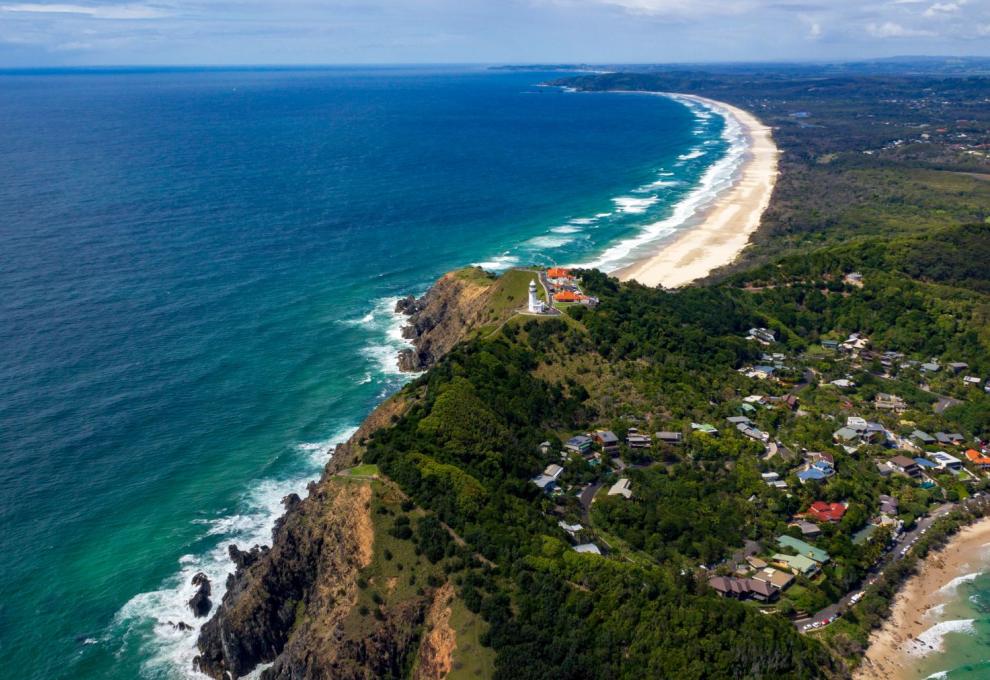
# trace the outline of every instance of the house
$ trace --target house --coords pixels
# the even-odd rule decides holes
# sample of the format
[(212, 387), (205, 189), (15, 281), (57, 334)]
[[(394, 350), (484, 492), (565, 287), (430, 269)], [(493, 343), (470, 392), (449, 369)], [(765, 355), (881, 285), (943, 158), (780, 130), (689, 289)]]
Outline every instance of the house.
[(894, 395), (880, 392), (876, 394), (874, 401), (875, 408), (882, 410), (888, 410), (898, 412), (906, 410), (907, 404), (901, 397)]
[(847, 426), (848, 427), (843, 427), (833, 433), (833, 439), (839, 444), (852, 444), (858, 442), (861, 437), (861, 432)]
[(819, 571), (819, 564), (813, 560), (802, 555), (787, 555), (780, 553), (776, 553), (771, 558), (772, 562), (776, 565), (789, 570), (794, 574), (799, 574), (807, 577), (811, 577)]
[(945, 452), (936, 452), (929, 454), (928, 458), (936, 464), (937, 469), (944, 470), (959, 471), (962, 467), (962, 461), (959, 459)]
[(868, 427), (868, 422), (864, 418), (856, 416), (849, 416), (846, 421), (846, 426), (858, 432), (865, 432)]
[(567, 440), (564, 444), (564, 449), (570, 452), (584, 455), (590, 452), (594, 441), (589, 437), (585, 435), (577, 435)]
[(763, 380), (767, 379), (773, 376), (776, 370), (774, 366), (761, 365), (755, 366), (752, 369), (745, 371), (746, 377)]
[(775, 335), (773, 331), (765, 328), (753, 328), (749, 330), (748, 339), (757, 341), (763, 344), (767, 345), (775, 343)]
[(818, 521), (822, 521), (836, 523), (840, 521), (846, 512), (846, 505), (841, 503), (828, 503), (821, 501), (814, 501), (804, 515), (810, 517)]
[(770, 583), (757, 579), (715, 576), (710, 578), (708, 583), (720, 596), (741, 599), (752, 598), (761, 601), (770, 601), (778, 595), (779, 590), (773, 587)]
[(885, 494), (881, 494), (878, 499), (880, 503), (880, 513), (891, 516), (897, 516), (899, 504), (897, 499)]
[(715, 427), (710, 424), (706, 423), (700, 424), (691, 422), (691, 427), (693, 431), (697, 431), (711, 436), (718, 436), (719, 432)]
[(949, 362), (946, 367), (951, 370), (953, 373), (957, 374), (969, 368), (968, 364), (964, 362)]
[(736, 429), (745, 436), (758, 441), (765, 443), (771, 438), (769, 434), (758, 429), (747, 423), (740, 423), (736, 425)]
[(922, 431), (916, 429), (910, 434), (909, 438), (923, 445), (932, 445), (936, 443), (936, 439), (930, 435)]
[(558, 284), (569, 283), (573, 281), (573, 277), (569, 269), (558, 267), (552, 267), (546, 270), (547, 279), (553, 283)]
[(983, 382), (980, 377), (972, 376), (963, 376), (963, 383), (972, 386), (979, 386)]
[(617, 454), (619, 450), (619, 440), (615, 433), (607, 430), (596, 430), (592, 436), (593, 440), (600, 445), (603, 453), (610, 456)]
[(558, 526), (568, 533), (572, 535), (572, 536), (583, 529), (582, 525), (577, 523), (575, 524), (569, 524), (562, 520), (558, 522)]
[(818, 563), (823, 564), (829, 561), (830, 557), (826, 551), (815, 547), (803, 541), (784, 534), (777, 538), (778, 545), (795, 550), (798, 554), (806, 557)]
[(727, 418), (728, 422), (734, 425), (744, 424), (748, 424), (752, 423), (749, 417), (743, 416), (735, 416)]
[(837, 387), (845, 389), (855, 387), (855, 383), (851, 380), (846, 378), (842, 378), (831, 381), (830, 384)]
[(948, 445), (958, 445), (963, 443), (964, 439), (963, 435), (960, 433), (952, 433), (936, 432), (935, 437), (938, 443)]
[(807, 465), (806, 468), (796, 473), (799, 480), (803, 484), (809, 481), (822, 481), (829, 478), (835, 474), (835, 470), (831, 463), (821, 460)]
[(858, 272), (851, 272), (846, 274), (843, 280), (846, 284), (862, 288), (864, 284), (863, 281), (863, 275)]
[(765, 567), (755, 573), (752, 578), (761, 581), (768, 583), (778, 590), (783, 591), (794, 582), (794, 576), (786, 572), (775, 569), (771, 567)]
[(914, 460), (922, 471), (925, 471), (937, 469), (938, 467), (936, 463), (930, 460), (923, 457), (916, 457), (912, 460)]
[(584, 554), (588, 554), (601, 555), (601, 551), (598, 546), (593, 543), (587, 543), (574, 546), (574, 551), (580, 553)]
[(922, 471), (916, 462), (912, 459), (902, 455), (898, 455), (886, 462), (887, 467), (892, 470), (912, 478), (916, 478), (921, 476)]
[(657, 441), (663, 444), (674, 445), (680, 445), (683, 441), (683, 436), (680, 432), (662, 431), (655, 434)]
[(555, 488), (557, 480), (563, 472), (563, 468), (557, 464), (550, 464), (545, 469), (543, 473), (531, 479), (534, 484), (541, 489), (548, 492)]
[(874, 524), (867, 524), (860, 530), (854, 533), (852, 537), (852, 541), (854, 545), (861, 545), (867, 542), (879, 527)]
[(538, 448), (539, 452), (543, 455), (549, 455), (552, 450), (552, 446), (549, 441), (545, 441), (540, 444)]
[(632, 492), (630, 486), (630, 480), (626, 478), (621, 478), (609, 489), (608, 494), (609, 496), (620, 495), (627, 499), (632, 498)]
[(763, 569), (768, 566), (766, 562), (760, 558), (754, 555), (750, 555), (745, 558), (747, 563), (754, 569)]
[(652, 441), (649, 435), (640, 433), (637, 428), (630, 428), (627, 433), (626, 441), (629, 448), (636, 449), (642, 449), (651, 448), (652, 444)]
[(965, 453), (966, 458), (974, 465), (983, 470), (990, 469), (990, 458), (980, 453), (974, 449), (968, 449)]
[(834, 351), (839, 349), (839, 342), (834, 340), (824, 340), (820, 343), (824, 349), (830, 350)]
[(821, 529), (815, 524), (806, 520), (799, 520), (789, 524), (788, 526), (797, 527), (801, 532), (803, 536), (814, 539), (821, 535)]
[(940, 371), (941, 367), (936, 361), (932, 361), (930, 362), (923, 363), (919, 366), (921, 372), (926, 373), (935, 373)]

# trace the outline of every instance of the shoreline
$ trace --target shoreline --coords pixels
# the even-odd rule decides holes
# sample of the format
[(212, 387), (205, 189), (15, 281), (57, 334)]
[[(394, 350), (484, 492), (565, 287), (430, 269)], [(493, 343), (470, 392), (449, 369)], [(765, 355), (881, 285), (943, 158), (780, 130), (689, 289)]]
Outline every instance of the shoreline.
[(895, 597), (890, 615), (882, 626), (871, 634), (868, 647), (862, 662), (853, 675), (854, 680), (916, 680), (921, 677), (918, 665), (927, 653), (940, 651), (941, 639), (937, 629), (930, 635), (923, 634), (944, 622), (940, 616), (942, 608), (955, 597), (953, 585), (974, 572), (982, 571), (987, 566), (980, 553), (990, 541), (990, 517), (986, 517), (960, 530), (941, 550), (929, 554), (921, 563), (921, 569), (902, 586)]
[(748, 143), (745, 158), (733, 184), (699, 214), (694, 216), (698, 223), (660, 243), (656, 251), (611, 273), (622, 281), (635, 281), (648, 286), (680, 287), (705, 277), (713, 271), (734, 261), (746, 246), (760, 224), (762, 216), (769, 205), (778, 174), (779, 151), (773, 141), (771, 129), (750, 113), (728, 104), (700, 96), (677, 94), (676, 98), (697, 102), (721, 115), (731, 117), (744, 130)]

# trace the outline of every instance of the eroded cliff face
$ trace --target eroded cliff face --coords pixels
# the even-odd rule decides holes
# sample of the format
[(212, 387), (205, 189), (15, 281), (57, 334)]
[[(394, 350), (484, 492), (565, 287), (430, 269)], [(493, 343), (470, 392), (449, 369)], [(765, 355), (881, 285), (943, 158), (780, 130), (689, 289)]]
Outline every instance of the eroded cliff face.
[(405, 350), (399, 356), (400, 370), (413, 372), (427, 369), (446, 354), (473, 329), (491, 321), (489, 303), (498, 281), (475, 269), (467, 269), (449, 273), (440, 278), (423, 297), (416, 299), (410, 297), (400, 300), (395, 310), (409, 315), (409, 323), (403, 330), (403, 335), (413, 343), (415, 349)]
[[(311, 484), (305, 500), (293, 494), (285, 499), (286, 513), (276, 524), (271, 547), (229, 548), (238, 570), (228, 580), (224, 599), (200, 633), (197, 667), (211, 677), (237, 679), (266, 664), (262, 680), (303, 680), (404, 677), (414, 667), (419, 678), (444, 678), (449, 671), (456, 640), (449, 623), (453, 586), (418, 589), (410, 596), (378, 606), (372, 618), (361, 604), (360, 574), (374, 558), (375, 534), (372, 501), (376, 491), (391, 483), (338, 475), (360, 462), (365, 443), (377, 430), (388, 427), (416, 401), (416, 395), (404, 391), (381, 404), (346, 443), (338, 446), (320, 481)], [(494, 279), (474, 271), (447, 274), (422, 298), (399, 303), (411, 315), (408, 333), (418, 348), (402, 360), (405, 370), (423, 370), (451, 350), (471, 328), (492, 319), (485, 314)]]
[[(228, 581), (227, 591), (216, 614), (200, 631), (198, 668), (215, 678), (240, 678), (261, 663), (276, 662), (265, 677), (323, 677), (315, 675), (294, 675), (291, 669), (321, 666), (336, 652), (339, 624), (354, 605), (357, 572), (371, 561), (373, 534), (368, 507), (371, 496), (370, 482), (326, 483), (317, 484), (305, 500), (290, 499), (288, 511), (276, 529), (272, 547), (231, 554), (240, 567)], [(292, 643), (305, 633), (305, 651)], [(292, 650), (291, 658), (284, 658), (286, 650)]]

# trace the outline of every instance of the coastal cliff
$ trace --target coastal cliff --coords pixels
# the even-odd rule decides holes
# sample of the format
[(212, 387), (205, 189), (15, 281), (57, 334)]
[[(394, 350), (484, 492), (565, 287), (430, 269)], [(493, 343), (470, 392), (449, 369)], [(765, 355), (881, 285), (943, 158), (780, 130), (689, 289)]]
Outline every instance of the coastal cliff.
[(427, 369), (448, 352), (474, 328), (500, 320), (491, 304), (493, 297), (498, 289), (498, 280), (477, 268), (468, 268), (445, 274), (419, 300), (410, 296), (399, 301), (395, 311), (407, 314), (409, 318), (402, 334), (413, 343), (414, 348), (401, 351), (399, 358), (399, 368), (410, 373)]
[[(380, 524), (380, 516), (402, 515), (409, 502), (390, 481), (347, 470), (360, 463), (367, 444), (376, 431), (389, 427), (418, 400), (405, 390), (380, 404), (345, 443), (338, 446), (321, 479), (310, 484), (305, 500), (291, 494), (283, 500), (287, 513), (276, 523), (271, 547), (228, 548), (238, 570), (228, 579), (224, 600), (201, 630), (196, 667), (210, 677), (237, 679), (267, 664), (260, 676), (266, 680), (400, 677), (414, 665), (416, 678), (442, 678), (449, 672), (456, 635), (448, 624), (454, 592), (417, 554), (405, 568), (406, 588), (398, 587), (398, 575), (375, 579), (374, 575), (402, 549)], [(436, 362), (479, 325), (500, 320), (490, 306), (497, 279), (475, 269), (445, 274), (421, 299), (406, 298), (397, 307), (411, 316), (406, 332), (417, 348), (401, 357), (404, 370), (422, 370)], [(444, 585), (410, 588), (415, 578)]]

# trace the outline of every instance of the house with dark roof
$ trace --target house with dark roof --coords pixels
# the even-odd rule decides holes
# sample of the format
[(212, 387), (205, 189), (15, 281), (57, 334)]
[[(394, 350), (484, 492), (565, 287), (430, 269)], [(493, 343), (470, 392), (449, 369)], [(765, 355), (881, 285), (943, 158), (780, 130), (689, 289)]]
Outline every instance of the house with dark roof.
[(923, 431), (916, 429), (911, 434), (909, 438), (923, 445), (931, 445), (936, 443), (936, 439)]
[(670, 445), (680, 445), (683, 441), (683, 436), (681, 432), (665, 431), (662, 431), (655, 433), (655, 437), (658, 442)]
[(594, 441), (589, 437), (585, 435), (577, 435), (567, 440), (564, 444), (564, 449), (570, 452), (584, 455), (590, 452)]
[(922, 475), (921, 469), (914, 459), (902, 455), (898, 455), (886, 462), (887, 467), (891, 470), (912, 478), (916, 478)]
[(593, 433), (592, 437), (597, 444), (601, 447), (603, 453), (610, 456), (618, 454), (620, 441), (613, 431), (605, 430), (598, 430)]
[(738, 599), (753, 599), (761, 601), (770, 601), (778, 596), (779, 590), (770, 583), (759, 579), (715, 576), (709, 579), (708, 583), (720, 596)]
[(636, 428), (630, 428), (627, 432), (627, 436), (626, 441), (629, 448), (636, 449), (644, 449), (652, 447), (652, 438), (647, 434), (640, 433)]

